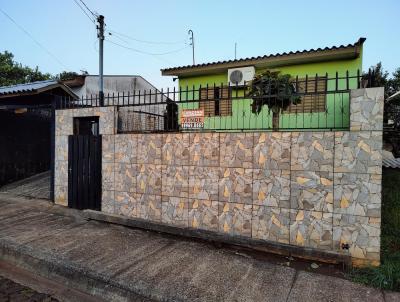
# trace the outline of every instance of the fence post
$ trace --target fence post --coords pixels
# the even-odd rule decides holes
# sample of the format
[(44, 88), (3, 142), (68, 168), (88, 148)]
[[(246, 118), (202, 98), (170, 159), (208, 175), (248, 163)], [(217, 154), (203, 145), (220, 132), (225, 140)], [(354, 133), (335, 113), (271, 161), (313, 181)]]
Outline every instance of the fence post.
[(55, 179), (54, 181), (55, 173), (55, 138), (56, 138), (55, 134), (55, 130), (56, 124), (55, 126), (56, 118), (55, 119), (57, 96), (54, 96), (52, 101), (51, 104), (51, 115), (50, 136), (50, 199), (53, 203), (54, 201), (54, 189)]

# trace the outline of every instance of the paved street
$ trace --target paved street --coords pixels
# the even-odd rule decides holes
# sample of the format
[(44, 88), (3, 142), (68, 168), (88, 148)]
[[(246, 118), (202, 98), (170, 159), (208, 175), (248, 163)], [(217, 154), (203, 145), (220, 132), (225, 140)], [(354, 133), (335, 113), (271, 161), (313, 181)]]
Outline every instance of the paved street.
[(5, 193), (10, 194), (14, 196), (17, 196), (29, 198), (46, 199), (50, 199), (50, 171), (49, 171), (34, 175), (30, 177), (14, 182), (4, 186), (0, 187), (0, 193)]
[(79, 211), (67, 209), (39, 200), (25, 200), (0, 194), (0, 258), (4, 260), (18, 262), (21, 266), (52, 278), (56, 278), (75, 288), (101, 297), (110, 301), (308, 301), (400, 301), (400, 295), (387, 293), (360, 285), (341, 278), (314, 273), (268, 262), (222, 248), (217, 248), (209, 244), (156, 233), (93, 221), (86, 220)]

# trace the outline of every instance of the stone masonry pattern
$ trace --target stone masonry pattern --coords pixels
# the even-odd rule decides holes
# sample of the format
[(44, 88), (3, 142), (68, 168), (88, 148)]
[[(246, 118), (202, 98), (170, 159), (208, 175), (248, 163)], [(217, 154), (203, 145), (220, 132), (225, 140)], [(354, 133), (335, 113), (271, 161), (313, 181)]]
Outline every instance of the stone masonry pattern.
[(55, 174), (54, 179), (55, 183), (54, 192), (54, 200), (56, 204), (68, 206), (68, 136), (73, 134), (73, 119), (76, 117), (95, 116), (99, 116), (99, 132), (102, 136), (102, 151), (103, 195), (103, 208), (107, 213), (113, 211), (113, 206), (111, 206), (111, 200), (115, 196), (111, 194), (114, 184), (114, 149), (116, 114), (116, 109), (113, 107), (100, 107), (98, 108), (86, 108), (62, 110), (57, 110), (55, 120)]
[[(179, 227), (199, 229), (223, 233), (229, 236), (238, 236), (349, 255), (358, 261), (375, 264), (379, 263), (380, 242), (382, 134), (380, 126), (381, 91), (364, 91), (351, 94), (360, 105), (351, 103), (351, 126), (356, 125), (354, 117), (360, 115), (371, 120), (371, 125), (362, 118), (359, 129), (344, 131), (214, 133), (114, 134), (112, 130), (110, 114), (103, 113), (103, 164), (103, 187), (102, 212), (163, 223)], [(84, 113), (74, 110), (57, 111), (56, 162), (56, 202), (67, 206), (67, 161), (68, 135), (72, 133), (72, 117)], [(376, 104), (363, 105), (361, 97), (369, 102), (373, 100)]]
[(371, 88), (367, 89), (356, 89), (351, 91), (351, 100), (350, 109), (351, 113), (350, 120), (350, 130), (355, 131), (370, 130), (379, 131), (383, 130), (383, 121), (384, 99), (384, 90), (380, 88)]

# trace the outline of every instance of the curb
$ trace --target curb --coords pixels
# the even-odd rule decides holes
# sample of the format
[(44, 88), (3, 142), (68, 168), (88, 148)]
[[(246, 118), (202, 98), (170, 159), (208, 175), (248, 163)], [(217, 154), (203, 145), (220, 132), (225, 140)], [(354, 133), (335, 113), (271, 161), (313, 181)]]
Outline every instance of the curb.
[(67, 286), (107, 301), (137, 301), (150, 302), (154, 300), (134, 291), (130, 288), (126, 287), (121, 284), (114, 281), (109, 277), (105, 275), (91, 271), (84, 267), (79, 266), (63, 259), (57, 259), (54, 254), (45, 253), (41, 253), (25, 245), (19, 245), (4, 239), (0, 241), (0, 259), (21, 268)]

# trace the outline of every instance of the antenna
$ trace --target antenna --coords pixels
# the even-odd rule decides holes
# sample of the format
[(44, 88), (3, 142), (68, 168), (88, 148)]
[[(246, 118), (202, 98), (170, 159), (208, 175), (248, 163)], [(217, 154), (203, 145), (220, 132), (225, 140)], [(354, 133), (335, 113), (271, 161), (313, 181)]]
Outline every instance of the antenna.
[(192, 30), (190, 29), (188, 32), (188, 33), (190, 36), (190, 44), (188, 44), (192, 46), (192, 61), (193, 61), (192, 65), (195, 65), (195, 57), (194, 46), (195, 48), (194, 43), (194, 34)]
[(234, 51), (235, 56), (234, 57), (236, 61), (237, 58), (237, 42), (235, 42), (235, 46)]

